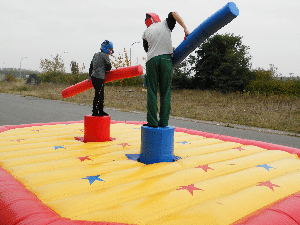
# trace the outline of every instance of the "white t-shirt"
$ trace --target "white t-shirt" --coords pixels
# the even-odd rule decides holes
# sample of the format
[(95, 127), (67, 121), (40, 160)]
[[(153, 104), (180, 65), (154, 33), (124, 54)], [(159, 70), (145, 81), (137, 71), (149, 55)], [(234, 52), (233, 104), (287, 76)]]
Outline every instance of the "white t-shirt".
[(148, 42), (149, 48), (147, 54), (147, 61), (156, 56), (167, 54), (172, 54), (173, 52), (172, 42), (171, 37), (171, 31), (169, 28), (166, 20), (164, 20), (164, 21), (156, 23), (154, 23), (147, 28), (143, 34), (142, 38)]

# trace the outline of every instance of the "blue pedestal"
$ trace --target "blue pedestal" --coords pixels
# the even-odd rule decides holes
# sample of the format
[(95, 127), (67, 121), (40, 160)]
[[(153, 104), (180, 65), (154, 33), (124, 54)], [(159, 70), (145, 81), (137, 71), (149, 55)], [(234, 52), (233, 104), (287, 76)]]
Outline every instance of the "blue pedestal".
[(162, 162), (174, 162), (174, 133), (175, 127), (170, 126), (163, 128), (159, 127), (155, 128), (145, 126), (141, 126), (141, 147), (140, 162), (146, 164), (150, 164)]

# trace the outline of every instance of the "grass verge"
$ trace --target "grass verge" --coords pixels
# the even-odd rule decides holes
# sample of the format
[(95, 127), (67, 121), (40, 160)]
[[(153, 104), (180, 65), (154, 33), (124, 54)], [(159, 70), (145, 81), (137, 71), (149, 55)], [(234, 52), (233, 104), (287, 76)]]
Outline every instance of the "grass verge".
[[(279, 96), (275, 95), (270, 96), (260, 95), (238, 94), (234, 93), (224, 94), (212, 91), (188, 90), (172, 90), (172, 105), (171, 116), (188, 118), (197, 120), (210, 121), (251, 126), (283, 131), (300, 134), (300, 97)], [(89, 90), (67, 99), (63, 99), (60, 91), (70, 86), (66, 84), (56, 84), (44, 83), (37, 86), (33, 85), (27, 85), (22, 81), (17, 82), (0, 82), (0, 92), (15, 94), (26, 96), (32, 96), (47, 99), (59, 100), (71, 102), (79, 104), (92, 105), (94, 94), (93, 89)], [(105, 86), (105, 107), (116, 108), (125, 111), (131, 111), (146, 112), (147, 93), (140, 87), (127, 87)]]

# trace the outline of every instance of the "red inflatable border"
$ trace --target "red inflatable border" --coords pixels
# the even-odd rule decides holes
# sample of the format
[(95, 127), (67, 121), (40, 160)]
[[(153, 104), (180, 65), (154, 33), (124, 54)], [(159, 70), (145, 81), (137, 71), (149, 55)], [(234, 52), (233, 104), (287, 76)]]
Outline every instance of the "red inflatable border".
[[(16, 179), (9, 173), (0, 166), (0, 224), (11, 225), (21, 224), (42, 225), (50, 224), (53, 225), (121, 225), (121, 223), (100, 222), (82, 221), (75, 221), (67, 218), (63, 218), (39, 200), (34, 194), (29, 191)], [(258, 211), (234, 223), (234, 225), (238, 225), (242, 224), (247, 225), (300, 225), (300, 193), (296, 193), (272, 205)], [(254, 145), (269, 150), (281, 150), (293, 154), (297, 154), (300, 158), (300, 149), (262, 142), (209, 133), (183, 128), (175, 128), (175, 132), (182, 132), (193, 135), (199, 135), (208, 138), (212, 138), (249, 145)], [(13, 125), (9, 125), (0, 127), (0, 133), (11, 129), (37, 126), (63, 124), (83, 123), (83, 121), (70, 121), (66, 122), (38, 123), (33, 124)], [(121, 123), (141, 125), (146, 122), (134, 121), (111, 121), (111, 124)]]

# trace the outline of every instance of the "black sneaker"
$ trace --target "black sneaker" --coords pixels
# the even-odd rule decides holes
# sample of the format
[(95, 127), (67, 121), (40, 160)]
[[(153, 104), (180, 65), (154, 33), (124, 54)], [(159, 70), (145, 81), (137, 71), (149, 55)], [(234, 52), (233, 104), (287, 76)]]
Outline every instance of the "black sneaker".
[(100, 112), (98, 116), (109, 116), (109, 114), (108, 114), (103, 111), (101, 113)]

